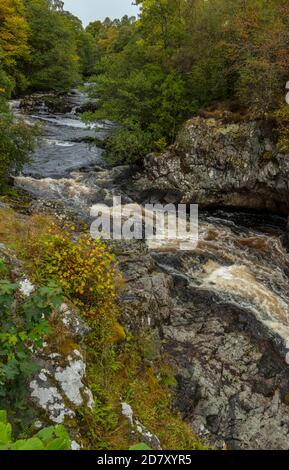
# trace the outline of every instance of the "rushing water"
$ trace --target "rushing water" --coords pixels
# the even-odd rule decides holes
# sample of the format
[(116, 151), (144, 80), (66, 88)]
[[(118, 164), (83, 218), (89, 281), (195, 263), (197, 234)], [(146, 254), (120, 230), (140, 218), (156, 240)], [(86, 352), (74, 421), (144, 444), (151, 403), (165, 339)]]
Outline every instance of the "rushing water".
[[(238, 307), (253, 314), (259, 322), (276, 332), (282, 340), (289, 338), (289, 256), (283, 243), (285, 232), (286, 222), (282, 217), (217, 210), (213, 212), (204, 212), (200, 214), (199, 233), (199, 243), (194, 251), (181, 253), (164, 253), (155, 247), (155, 255), (161, 269), (174, 274), (178, 273), (186, 278), (188, 285), (200, 293), (210, 292), (216, 294), (217, 302)], [(76, 116), (75, 111), (64, 115), (51, 115), (45, 108), (25, 118), (27, 122), (42, 122), (42, 137), (34, 156), (34, 161), (24, 169), (23, 174), (15, 179), (17, 185), (39, 199), (59, 200), (79, 211), (83, 215), (87, 215), (94, 203), (110, 201), (113, 194), (121, 194), (127, 203), (133, 202), (131, 198), (113, 182), (116, 170), (107, 170), (102, 157), (103, 151), (87, 143), (87, 139), (94, 136), (96, 127), (100, 129), (99, 138), (107, 136), (111, 125), (99, 123), (92, 127), (88, 127)], [(76, 107), (87, 99), (83, 94), (74, 92), (70, 97)], [(18, 101), (12, 103), (15, 114), (20, 114)]]

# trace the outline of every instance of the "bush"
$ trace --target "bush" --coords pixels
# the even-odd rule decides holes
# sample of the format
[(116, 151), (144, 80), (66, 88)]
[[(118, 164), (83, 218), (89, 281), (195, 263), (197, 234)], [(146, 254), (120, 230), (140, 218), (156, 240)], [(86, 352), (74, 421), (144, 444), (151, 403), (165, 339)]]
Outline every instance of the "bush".
[(142, 155), (149, 153), (152, 150), (151, 133), (143, 131), (136, 125), (129, 125), (129, 126), (120, 128), (113, 133), (106, 142), (107, 159), (109, 163), (115, 164), (126, 163), (136, 163)]
[(55, 279), (62, 288), (66, 296), (72, 300), (75, 304), (83, 308), (87, 313), (92, 315), (105, 313), (114, 304), (116, 296), (117, 276), (116, 269), (115, 258), (106, 244), (99, 240), (93, 240), (88, 234), (84, 234), (74, 239), (70, 229), (61, 232), (55, 227), (52, 233), (45, 242), (45, 253), (42, 264), (40, 268), (40, 274), (43, 280)]
[(0, 193), (2, 193), (6, 190), (9, 176), (18, 172), (22, 169), (24, 164), (28, 162), (32, 151), (33, 151), (37, 132), (36, 128), (31, 128), (22, 122), (16, 122), (9, 110), (8, 104), (5, 100), (0, 98)]
[(0, 356), (0, 399), (9, 400), (16, 400), (22, 397), (22, 392), (25, 388), (24, 385), (26, 380), (37, 368), (33, 358), (33, 352), (42, 346), (44, 338), (50, 333), (51, 329), (48, 320), (52, 311), (60, 305), (62, 301), (62, 291), (54, 284), (49, 284), (48, 286), (37, 289), (27, 299), (22, 293), (19, 284), (12, 283), (9, 278), (9, 272), (3, 260), (0, 260), (0, 308), (1, 312), (0, 323), (0, 343), (1, 347)]

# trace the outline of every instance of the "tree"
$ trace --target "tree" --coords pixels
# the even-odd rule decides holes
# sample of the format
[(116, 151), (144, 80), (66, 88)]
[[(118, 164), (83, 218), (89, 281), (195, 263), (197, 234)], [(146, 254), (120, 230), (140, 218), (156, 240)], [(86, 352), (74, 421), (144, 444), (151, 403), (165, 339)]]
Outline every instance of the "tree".
[(240, 0), (229, 0), (228, 5), (226, 28), (223, 44), (227, 53), (229, 67), (235, 74), (235, 81), (234, 88), (237, 96), (242, 104), (257, 112), (267, 112), (279, 106), (287, 76), (289, 63), (288, 49), (289, 45), (289, 15), (288, 2), (281, 0), (250, 0), (245, 3)]
[(64, 91), (69, 89), (80, 81), (80, 66), (75, 37), (72, 28), (69, 26), (66, 15), (62, 12), (61, 2), (57, 2), (50, 0), (25, 0), (27, 18), (30, 29), (29, 42), (29, 46), (31, 50), (31, 55), (30, 59), (26, 64), (26, 73), (29, 78), (30, 88), (38, 90), (47, 90)]
[(74, 36), (74, 40), (76, 45), (77, 53), (79, 60), (80, 72), (84, 77), (88, 77), (92, 75), (97, 61), (97, 45), (95, 39), (92, 34), (88, 30), (84, 30), (82, 23), (80, 20), (69, 12), (62, 12), (67, 22), (67, 26), (72, 32)]
[(14, 174), (20, 171), (25, 163), (29, 160), (30, 155), (34, 148), (35, 139), (36, 133), (35, 129), (31, 128), (23, 122), (16, 122), (9, 109), (7, 101), (2, 97), (0, 92), (0, 193), (3, 193), (7, 188), (10, 174)]
[(3, 70), (9, 78), (10, 82), (9, 89), (17, 87), (21, 89), (25, 88), (26, 82), (22, 69), (23, 60), (27, 60), (29, 56), (29, 48), (27, 43), (28, 37), (28, 25), (24, 15), (25, 12), (22, 0), (1, 0), (0, 7), (0, 50), (1, 66)]
[(28, 34), (28, 25), (24, 15), (25, 11), (24, 6), (21, 0), (1, 0), (0, 9), (0, 56), (1, 60), (0, 67), (0, 193), (3, 193), (7, 187), (10, 174), (19, 171), (28, 159), (33, 147), (35, 139), (35, 130), (31, 129), (22, 122), (16, 122), (11, 113), (9, 107), (7, 100), (15, 89), (20, 90), (25, 88), (26, 84), (26, 80), (23, 73), (22, 62), (29, 59)]

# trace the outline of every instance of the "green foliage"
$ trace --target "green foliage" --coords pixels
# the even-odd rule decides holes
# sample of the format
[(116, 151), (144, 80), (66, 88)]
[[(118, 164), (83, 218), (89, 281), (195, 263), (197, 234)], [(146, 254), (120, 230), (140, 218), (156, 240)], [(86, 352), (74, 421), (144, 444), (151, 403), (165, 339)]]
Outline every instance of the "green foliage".
[(77, 305), (88, 311), (88, 314), (94, 316), (104, 314), (111, 308), (116, 298), (117, 276), (115, 264), (115, 257), (110, 251), (107, 245), (101, 241), (92, 239), (90, 235), (83, 234), (77, 240), (73, 239), (73, 230), (76, 227), (68, 227), (66, 231), (61, 231), (55, 227), (52, 231), (51, 235), (45, 242), (45, 251), (43, 254), (43, 260), (40, 270), (41, 277), (45, 281), (53, 278), (62, 287), (66, 295)]
[(129, 450), (133, 451), (138, 450), (152, 450), (147, 444), (143, 443), (138, 443), (140, 444), (136, 444), (130, 447)]
[[(133, 337), (125, 331), (119, 322), (120, 310), (115, 295), (117, 286), (115, 276), (116, 270), (115, 259), (106, 245), (96, 243), (87, 236), (81, 239), (73, 226), (64, 226), (65, 230), (52, 226), (49, 218), (42, 216), (27, 217), (24, 222), (14, 217), (12, 211), (0, 210), (1, 221), (0, 228), (0, 241), (14, 247), (25, 268), (29, 270), (29, 278), (44, 282), (53, 279), (57, 280), (73, 304), (77, 304), (81, 313), (90, 327), (90, 332), (85, 339), (85, 344), (87, 371), (86, 382), (93, 394), (94, 404), (92, 411), (87, 405), (77, 410), (77, 419), (76, 424), (81, 437), (81, 443), (85, 449), (127, 449), (133, 444), (126, 419), (121, 415), (120, 396), (132, 406), (136, 416), (148, 429), (159, 437), (164, 449), (192, 449), (201, 447), (189, 426), (183, 422), (173, 411), (171, 394), (175, 383), (171, 369), (160, 356), (157, 341), (148, 334)], [(31, 297), (26, 300), (18, 297), (18, 289), (10, 286), (7, 269), (3, 260), (0, 264), (0, 269), (7, 293), (7, 307), (12, 298), (21, 301), (13, 318), (26, 334), (25, 347), (34, 346), (35, 336), (31, 340), (29, 332), (40, 319), (40, 329), (45, 318), (39, 317), (40, 310), (48, 318), (50, 309), (58, 306), (61, 301), (61, 293), (55, 284), (35, 291)], [(52, 331), (47, 340), (53, 351), (64, 352), (64, 342), (70, 339), (65, 336), (62, 323), (60, 329), (57, 315), (51, 315), (50, 320)], [(14, 380), (6, 384), (11, 393), (12, 404), (7, 397), (0, 401), (0, 407), (17, 411), (17, 415), (13, 422), (19, 425), (19, 411), (15, 404), (15, 391), (23, 389), (25, 384), (20, 375), (16, 384)], [(20, 426), (22, 432), (26, 422), (31, 422), (26, 406), (20, 417)], [(71, 343), (65, 345), (68, 349), (70, 354)], [(42, 441), (42, 436), (32, 436)], [(111, 286), (106, 282), (109, 278), (112, 282)], [(41, 345), (42, 337), (37, 345)], [(29, 325), (24, 329), (25, 322)]]
[(52, 284), (38, 289), (27, 299), (20, 294), (19, 289), (19, 285), (11, 282), (7, 277), (7, 269), (2, 259), (0, 264), (2, 281), (0, 279), (0, 308), (1, 312), (0, 325), (0, 342), (1, 346), (0, 357), (0, 400), (6, 400), (11, 401), (15, 400), (17, 393), (22, 393), (26, 379), (37, 369), (32, 357), (33, 351), (42, 346), (43, 340), (51, 331), (48, 321), (50, 315), (54, 309), (60, 305), (62, 297), (61, 290), (56, 286)]
[(236, 107), (248, 109), (260, 115), (276, 109), (284, 98), (284, 86), (288, 77), (289, 9), (287, 0), (217, 0), (213, 2), (200, 0), (137, 0), (141, 10), (140, 20), (136, 21), (116, 21), (94, 22), (86, 29), (96, 38), (99, 59), (94, 79), (95, 85), (90, 91), (94, 97), (99, 99), (99, 108), (91, 120), (113, 119), (121, 126), (107, 142), (107, 158), (112, 162), (135, 162), (151, 151), (158, 152), (172, 143), (183, 121), (202, 108), (221, 100), (233, 100)]
[(88, 77), (93, 74), (93, 73), (97, 58), (97, 46), (93, 36), (89, 31), (85, 31), (80, 20), (69, 12), (63, 12), (63, 16), (66, 21), (67, 26), (73, 34), (79, 60), (80, 71), (83, 76)]
[[(133, 442), (128, 427), (128, 421), (121, 415), (120, 397), (132, 406), (136, 418), (152, 432), (158, 436), (164, 449), (199, 449), (203, 448), (188, 425), (183, 422), (172, 410), (172, 396), (165, 382), (170, 375), (170, 387), (172, 374), (165, 362), (156, 351), (157, 347), (153, 339), (149, 333), (138, 336), (127, 335), (120, 344), (115, 342), (115, 327), (119, 313), (116, 310), (105, 316), (89, 321), (91, 332), (86, 340), (87, 350), (87, 376), (88, 384), (94, 395), (95, 405), (92, 412), (85, 411), (82, 417), (82, 426), (85, 431), (85, 437), (84, 444), (85, 448), (100, 449), (129, 449)], [(157, 376), (161, 370), (162, 380), (160, 381)], [(148, 365), (154, 363), (154, 368)]]
[(22, 122), (16, 122), (9, 110), (8, 104), (4, 99), (0, 97), (0, 193), (6, 190), (10, 174), (14, 174), (20, 171), (25, 163), (29, 160), (31, 153), (34, 148), (35, 140), (37, 133), (37, 129), (30, 128), (29, 126)]
[[(28, 24), (26, 19), (24, 6), (22, 0), (1, 0), (0, 13), (0, 61), (4, 71), (9, 81), (4, 88), (6, 92), (10, 92), (12, 88), (16, 87), (21, 90), (26, 87), (26, 79), (23, 74), (22, 65), (22, 61), (27, 59), (29, 55), (29, 50), (27, 42), (28, 38)], [(0, 70), (0, 90), (1, 88), (1, 72)]]
[(29, 60), (26, 67), (26, 73), (29, 79), (30, 85), (33, 89), (40, 90), (48, 90), (63, 91), (67, 90), (80, 81), (79, 68), (79, 58), (77, 52), (77, 47), (74, 33), (66, 17), (58, 7), (50, 0), (24, 0), (26, 7), (26, 15), (30, 30), (28, 43), (31, 53)]
[(281, 108), (273, 114), (273, 116), (276, 120), (277, 127), (276, 128), (278, 135), (278, 148), (280, 152), (289, 153), (289, 106), (285, 104), (285, 106)]
[[(108, 139), (106, 147), (109, 160), (113, 162), (125, 161), (130, 162), (136, 162), (143, 155), (151, 151), (161, 151), (165, 145), (172, 144), (180, 125), (195, 109), (194, 104), (190, 104), (187, 99), (184, 81), (177, 72), (166, 74), (159, 65), (150, 64), (143, 66), (140, 70), (131, 71), (125, 66), (124, 57), (113, 56), (104, 58), (102, 65), (102, 73), (97, 79), (97, 93), (99, 97), (99, 110), (93, 115), (93, 119), (102, 119), (108, 116), (118, 122), (122, 126)], [(128, 55), (125, 60), (129, 60)]]
[(6, 411), (2, 410), (0, 412), (0, 450), (16, 450), (20, 451), (29, 450), (50, 450), (54, 451), (59, 450), (70, 450), (71, 446), (70, 438), (64, 426), (60, 425), (53, 427), (44, 428), (31, 438), (13, 441), (12, 436), (12, 426), (7, 420), (7, 415)]
[(107, 153), (106, 152), (107, 160), (112, 164), (125, 163), (135, 163), (140, 159), (140, 155), (148, 153), (151, 151), (151, 136), (150, 132), (143, 131), (137, 124), (129, 123), (125, 126), (123, 126), (118, 129), (107, 139), (105, 148)]

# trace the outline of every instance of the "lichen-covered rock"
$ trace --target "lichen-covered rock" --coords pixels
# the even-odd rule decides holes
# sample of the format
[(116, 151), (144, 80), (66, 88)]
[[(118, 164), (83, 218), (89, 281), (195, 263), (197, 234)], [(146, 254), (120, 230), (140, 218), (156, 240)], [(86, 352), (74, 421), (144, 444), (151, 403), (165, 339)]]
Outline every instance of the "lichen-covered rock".
[(150, 155), (145, 158), (144, 165), (145, 171), (141, 178), (137, 180), (136, 187), (141, 188), (151, 194), (155, 191), (162, 195), (166, 199), (167, 193), (175, 192), (175, 199), (198, 204), (203, 207), (216, 206), (227, 206), (254, 209), (266, 209), (278, 212), (288, 213), (289, 207), (289, 192), (288, 188), (289, 166), (289, 157), (278, 152), (273, 124), (265, 121), (247, 121), (236, 123), (225, 123), (221, 120), (197, 117), (187, 122), (177, 139), (176, 144), (163, 155)]
[(160, 441), (157, 436), (147, 430), (134, 415), (132, 407), (126, 402), (121, 402), (122, 411), (122, 415), (128, 420), (131, 434), (133, 438), (148, 445), (152, 449), (157, 450), (161, 450), (161, 445)]
[(68, 407), (66, 405), (62, 396), (57, 387), (53, 385), (52, 379), (52, 374), (44, 369), (42, 369), (39, 375), (35, 379), (30, 382), (31, 397), (37, 406), (45, 412), (50, 421), (54, 423), (61, 424), (67, 419), (71, 419), (75, 417), (75, 412)]
[(63, 367), (57, 366), (54, 376), (55, 380), (57, 381), (69, 402), (76, 406), (80, 406), (84, 403), (84, 399), (83, 394), (87, 395), (86, 396), (87, 405), (92, 409), (93, 400), (91, 392), (88, 388), (84, 386), (83, 382), (84, 376), (85, 378), (86, 365), (81, 354), (76, 349), (74, 352), (75, 358), (68, 356), (68, 364)]
[(70, 334), (74, 339), (78, 340), (82, 340), (90, 331), (90, 329), (86, 322), (82, 319), (75, 309), (70, 305), (63, 303), (60, 307), (59, 311), (62, 323), (67, 330), (69, 330)]
[(30, 383), (30, 394), (33, 401), (36, 405), (44, 411), (48, 419), (55, 423), (61, 423), (66, 422), (75, 417), (75, 410), (79, 407), (85, 405), (91, 409), (93, 405), (93, 397), (91, 392), (85, 384), (85, 377), (86, 365), (80, 351), (76, 350), (66, 357), (57, 353), (48, 353), (44, 348), (38, 358), (38, 362), (42, 364), (42, 368)]
[(34, 291), (35, 290), (35, 286), (31, 283), (29, 279), (28, 280), (27, 278), (19, 282), (20, 287), (20, 291), (25, 297), (29, 297)]
[[(86, 370), (86, 365), (84, 357), (81, 351), (81, 342), (90, 330), (74, 308), (64, 302), (60, 307), (57, 313), (58, 328), (61, 328), (61, 336), (59, 345), (52, 337), (48, 342), (44, 343), (43, 348), (35, 353), (35, 359), (40, 367), (40, 371), (33, 378), (30, 383), (30, 395), (33, 403), (43, 411), (47, 419), (55, 423), (67, 423), (74, 418), (77, 408), (84, 406), (90, 409), (93, 407), (93, 396), (91, 390), (87, 387), (85, 382)], [(61, 340), (68, 343), (70, 351), (67, 353), (61, 349)], [(71, 349), (74, 344), (78, 344), (78, 346)]]

